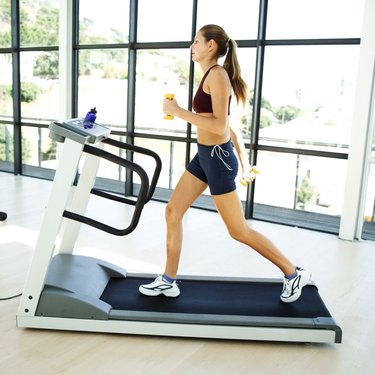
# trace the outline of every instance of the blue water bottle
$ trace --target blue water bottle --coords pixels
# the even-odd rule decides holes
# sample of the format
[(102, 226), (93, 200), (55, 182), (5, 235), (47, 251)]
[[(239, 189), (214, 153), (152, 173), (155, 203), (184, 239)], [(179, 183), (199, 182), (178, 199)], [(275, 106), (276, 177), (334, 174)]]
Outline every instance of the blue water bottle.
[(97, 111), (96, 112), (96, 107), (95, 107), (91, 109), (90, 110), (86, 115), (84, 120), (85, 126), (84, 124), (84, 128), (92, 128), (94, 123), (96, 119), (96, 115)]

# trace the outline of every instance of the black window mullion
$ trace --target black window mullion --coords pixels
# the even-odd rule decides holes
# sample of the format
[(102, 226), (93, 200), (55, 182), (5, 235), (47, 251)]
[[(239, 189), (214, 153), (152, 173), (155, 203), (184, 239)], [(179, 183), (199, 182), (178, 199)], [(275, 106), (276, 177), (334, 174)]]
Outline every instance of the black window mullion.
[(77, 48), (79, 43), (79, 0), (73, 0), (72, 13), (73, 11), (72, 20), (73, 18), (72, 27), (73, 27), (72, 34), (72, 43), (73, 47), (72, 56), (72, 80), (73, 84), (72, 85), (71, 101), (72, 107), (71, 105), (72, 110), (71, 117), (78, 117), (78, 88), (79, 66), (79, 49)]
[(22, 143), (21, 120), (21, 92), (20, 69), (20, 17), (19, 0), (11, 0), (11, 17), (12, 21), (11, 34), (12, 60), (12, 75), (13, 87), (12, 91), (13, 109), (13, 113), (14, 155), (14, 174), (22, 174)]
[[(190, 62), (189, 73), (189, 81), (188, 104), (188, 110), (192, 110), (193, 93), (194, 85), (194, 63), (191, 58)], [(191, 156), (192, 132), (192, 127), (191, 123), (187, 123), (187, 140), (185, 158), (185, 166), (190, 162)], [(197, 16), (198, 0), (193, 0), (192, 19), (191, 42), (194, 38), (196, 33), (197, 23)]]
[[(268, 0), (261, 0), (260, 4), (258, 24), (258, 32), (257, 49), (256, 60), (255, 79), (254, 88), (253, 113), (251, 131), (250, 158), (250, 165), (256, 165), (257, 161), (261, 110), (262, 88), (263, 81), (264, 61), (266, 34), (266, 28), (268, 4)], [(253, 217), (255, 186), (255, 181), (248, 186), (245, 207), (245, 218), (249, 219)]]
[[(127, 119), (126, 123), (127, 131), (127, 143), (134, 144), (135, 120), (135, 106), (136, 84), (136, 68), (137, 50), (136, 46), (137, 40), (138, 10), (138, 0), (130, 0), (129, 21), (129, 39), (128, 62), (128, 84), (127, 107)], [(129, 196), (133, 194), (133, 173), (128, 168), (126, 172), (125, 191), (125, 195)], [(127, 158), (132, 161), (133, 155), (131, 152), (127, 151)]]

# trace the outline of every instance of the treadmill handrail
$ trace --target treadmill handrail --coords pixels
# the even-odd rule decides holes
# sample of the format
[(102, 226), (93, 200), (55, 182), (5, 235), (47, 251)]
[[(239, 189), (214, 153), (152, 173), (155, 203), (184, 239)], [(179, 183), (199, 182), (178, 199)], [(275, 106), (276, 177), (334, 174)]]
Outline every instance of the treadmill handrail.
[[(151, 197), (156, 185), (161, 169), (161, 159), (157, 165), (154, 172), (151, 186), (149, 186), (149, 180), (147, 175), (143, 168), (137, 164), (133, 162), (96, 147), (85, 144), (83, 151), (98, 157), (103, 158), (118, 165), (122, 166), (135, 172), (139, 175), (141, 182), (139, 193), (136, 200), (128, 199), (93, 188), (90, 192), (105, 198), (126, 204), (130, 204), (135, 206), (132, 218), (130, 223), (125, 229), (119, 229), (103, 223), (83, 215), (78, 214), (67, 210), (64, 211), (63, 216), (70, 219), (89, 225), (106, 232), (114, 235), (123, 236), (132, 232), (137, 226), (144, 206)], [(139, 148), (135, 146), (134, 152), (140, 152), (145, 153), (143, 148)], [(148, 154), (152, 155), (153, 152), (148, 152)]]
[(155, 162), (155, 166), (152, 177), (146, 200), (146, 204), (150, 200), (155, 190), (157, 182), (159, 178), (162, 167), (162, 163), (161, 159), (157, 153), (149, 149), (134, 145), (126, 143), (110, 138), (105, 138), (102, 142), (110, 145), (116, 147), (136, 153), (147, 155), (153, 158)]

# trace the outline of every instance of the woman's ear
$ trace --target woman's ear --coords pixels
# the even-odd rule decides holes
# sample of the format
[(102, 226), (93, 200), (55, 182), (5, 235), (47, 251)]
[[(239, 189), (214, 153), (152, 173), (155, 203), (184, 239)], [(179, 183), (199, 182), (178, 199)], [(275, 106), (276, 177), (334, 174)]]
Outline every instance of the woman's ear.
[(215, 40), (212, 39), (208, 41), (208, 45), (209, 49), (211, 49), (215, 48), (216, 44)]

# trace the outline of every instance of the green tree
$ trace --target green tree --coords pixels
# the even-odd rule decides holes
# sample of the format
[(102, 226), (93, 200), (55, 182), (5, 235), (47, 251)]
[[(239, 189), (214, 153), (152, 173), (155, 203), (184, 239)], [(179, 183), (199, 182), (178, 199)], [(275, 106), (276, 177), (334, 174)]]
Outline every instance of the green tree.
[(299, 108), (292, 105), (285, 105), (287, 106), (282, 106), (276, 109), (274, 113), (275, 117), (282, 123), (285, 123), (290, 121), (299, 116), (300, 110)]
[[(261, 108), (264, 108), (272, 112), (272, 107), (271, 103), (267, 99), (262, 96), (261, 101)], [(251, 90), (249, 94), (249, 103), (252, 108), (254, 105), (254, 90)]]
[(42, 154), (42, 160), (55, 160), (56, 158), (57, 146), (57, 142), (53, 140), (52, 140), (49, 145), (48, 149), (44, 152)]
[(11, 20), (11, 14), (10, 1), (8, 0), (0, 0), (0, 47), (9, 47), (11, 44), (11, 34), (10, 30)]
[[(261, 109), (262, 109), (259, 123), (260, 129), (265, 128), (271, 125), (273, 121), (272, 119), (273, 115), (273, 111), (272, 106), (269, 100), (268, 100), (262, 96), (261, 101)], [(245, 135), (251, 134), (251, 125), (253, 113), (252, 110), (241, 118), (242, 124), (242, 130)], [(251, 109), (253, 109), (254, 105), (254, 90), (251, 90), (248, 95), (248, 99)]]
[[(13, 154), (14, 156), (14, 150), (13, 135), (8, 131), (7, 126), (3, 125), (5, 126), (0, 126), (0, 160), (8, 160), (12, 162), (14, 161)], [(28, 141), (22, 136), (22, 160), (24, 164), (29, 160), (30, 156), (30, 142)]]
[[(21, 85), (21, 89), (20, 96), (21, 102), (27, 102), (27, 103), (31, 102), (36, 99), (38, 95), (44, 92), (37, 84), (30, 82), (23, 82)], [(2, 88), (2, 92), (3, 92), (2, 96), (4, 101), (9, 100), (11, 100), (12, 94), (13, 94), (11, 85), (4, 85)]]
[(54, 79), (58, 78), (59, 61), (58, 52), (47, 52), (43, 53), (37, 57), (33, 70), (33, 75), (45, 78)]
[[(20, 11), (20, 41), (22, 46), (57, 46), (58, 44), (59, 16), (58, 9), (47, 6), (41, 6), (36, 10), (35, 21), (30, 19), (29, 14), (31, 10), (21, 7)], [(35, 3), (35, 7), (39, 4)]]
[(303, 209), (304, 209), (306, 204), (313, 202), (315, 195), (315, 190), (310, 178), (310, 170), (307, 170), (306, 174), (303, 178), (300, 185), (299, 189), (297, 193), (297, 202), (299, 207)]
[(178, 74), (180, 83), (183, 85), (188, 85), (189, 79), (189, 66), (186, 62), (181, 60), (177, 60), (175, 64), (172, 69), (173, 72)]

